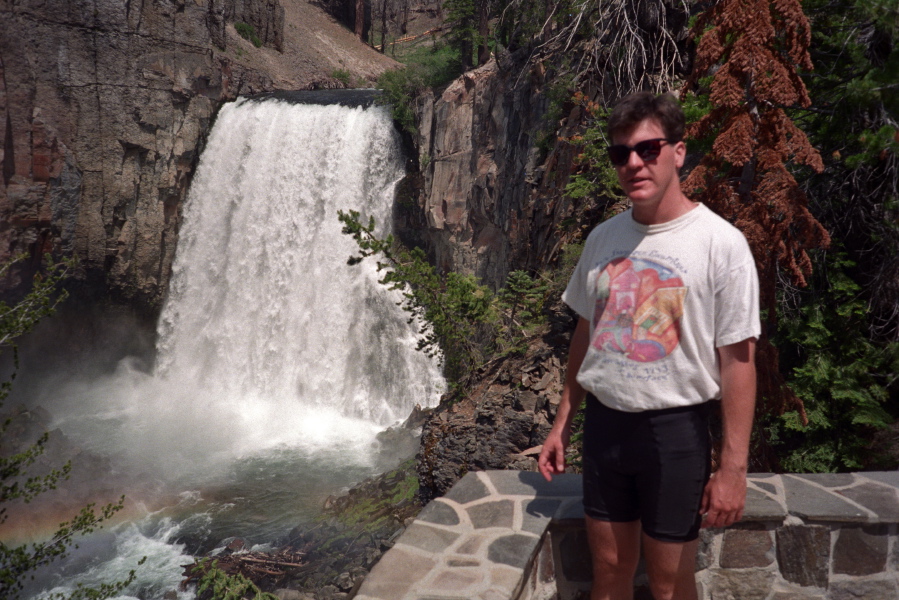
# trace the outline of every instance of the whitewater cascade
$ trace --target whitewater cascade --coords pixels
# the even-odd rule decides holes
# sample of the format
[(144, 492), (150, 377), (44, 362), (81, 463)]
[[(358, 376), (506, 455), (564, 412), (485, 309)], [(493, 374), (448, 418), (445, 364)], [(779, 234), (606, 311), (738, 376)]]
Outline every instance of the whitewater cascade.
[(416, 332), (397, 304), (401, 297), (380, 285), (373, 259), (351, 267), (345, 261), (357, 251), (353, 239), (342, 233), (337, 211), (358, 210), (366, 220), (373, 215), (383, 234), (389, 233), (395, 185), (404, 173), (398, 135), (384, 109), (250, 100), (223, 106), (211, 133), (188, 197), (169, 294), (159, 324), (157, 376), (191, 382), (222, 409), (240, 420), (257, 419), (269, 426), (298, 426), (314, 414), (329, 410), (384, 426), (406, 417), (416, 404), (433, 405), (439, 397), (443, 381), (433, 361), (416, 350)]
[(75, 444), (112, 461), (108, 480), (82, 482), (91, 489), (117, 489), (129, 495), (129, 520), (111, 529), (115, 548), (106, 537), (88, 538), (63, 567), (40, 574), (25, 596), (43, 599), (49, 593), (71, 593), (77, 583), (92, 585), (123, 579), (143, 555), (150, 558), (120, 598), (193, 598), (191, 590), (175, 593), (191, 551), (205, 551), (233, 534), (264, 545), (316, 512), (327, 495), (384, 467), (386, 447), (377, 441), (377, 433), (407, 417), (416, 404), (434, 406), (446, 385), (434, 360), (416, 350), (418, 332), (398, 305), (402, 296), (381, 286), (374, 259), (349, 267), (346, 259), (358, 251), (352, 237), (342, 234), (337, 210), (356, 210), (375, 219), (382, 236), (389, 233), (396, 184), (404, 174), (399, 138), (385, 109), (241, 99), (221, 108), (205, 146), (185, 205), (170, 290), (158, 324), (155, 367), (150, 368), (136, 357), (122, 358), (114, 372), (83, 378), (62, 368), (31, 401), (51, 408), (56, 426)]
[(381, 236), (389, 233), (396, 184), (404, 173), (399, 137), (384, 107), (299, 104), (284, 101), (240, 99), (221, 108), (206, 144), (187, 198), (169, 292), (158, 323), (156, 363), (152, 371), (123, 359), (116, 373), (101, 380), (68, 382), (52, 409), (62, 430), (94, 451), (123, 458), (135, 469), (151, 469), (168, 479), (196, 481), (247, 456), (289, 447), (310, 457), (330, 452), (366, 461), (376, 433), (408, 416), (415, 405), (435, 406), (445, 384), (436, 362), (417, 350), (418, 335), (399, 305), (401, 294), (381, 286), (374, 258), (350, 267), (346, 260), (358, 251), (354, 239), (342, 233), (337, 211), (358, 210), (366, 220), (374, 216)]

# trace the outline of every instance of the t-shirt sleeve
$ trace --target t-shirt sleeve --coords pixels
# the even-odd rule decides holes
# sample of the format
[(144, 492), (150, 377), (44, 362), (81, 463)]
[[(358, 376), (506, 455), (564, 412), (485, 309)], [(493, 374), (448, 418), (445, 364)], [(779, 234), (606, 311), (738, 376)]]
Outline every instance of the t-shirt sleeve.
[(587, 255), (587, 247), (580, 258), (562, 296), (562, 300), (580, 316), (590, 321), (593, 308), (594, 301), (590, 296), (588, 292), (587, 280), (589, 269), (589, 261), (585, 258)]
[(758, 338), (761, 332), (759, 312), (759, 282), (754, 260), (745, 240), (741, 239), (736, 252), (731, 255), (731, 260), (720, 270), (724, 271), (722, 279), (716, 287), (715, 310), (715, 347), (727, 346), (751, 338)]

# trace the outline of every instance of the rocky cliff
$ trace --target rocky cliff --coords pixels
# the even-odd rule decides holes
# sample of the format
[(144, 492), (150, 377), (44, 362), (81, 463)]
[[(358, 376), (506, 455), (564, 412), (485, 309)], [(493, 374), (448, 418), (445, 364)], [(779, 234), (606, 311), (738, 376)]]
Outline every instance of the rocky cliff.
[[(351, 33), (304, 0), (161, 0), (150, 2), (107, 0), (0, 0), (0, 163), (4, 179), (0, 188), (0, 259), (24, 252), (31, 257), (30, 265), (12, 276), (2, 287), (13, 287), (40, 263), (43, 252), (79, 257), (79, 276), (91, 290), (106, 293), (153, 313), (164, 296), (177, 238), (179, 217), (201, 144), (219, 105), (235, 97), (275, 89), (308, 89), (344, 85), (331, 76), (339, 68), (363, 82), (396, 64), (359, 42)], [(261, 48), (237, 35), (233, 23), (251, 25)]]
[(511, 269), (539, 271), (554, 260), (567, 237), (557, 226), (572, 213), (572, 201), (562, 194), (576, 151), (569, 143), (557, 143), (541, 150), (537, 140), (546, 135), (564, 134), (568, 123), (579, 125), (580, 110), (575, 106), (562, 122), (549, 122), (546, 67), (539, 58), (528, 60), (526, 55), (506, 54), (462, 75), (438, 95), (428, 92), (418, 98), (418, 134), (416, 140), (423, 181), (419, 203), (424, 215), (427, 243), (440, 269), (474, 274), (493, 288), (501, 287)]

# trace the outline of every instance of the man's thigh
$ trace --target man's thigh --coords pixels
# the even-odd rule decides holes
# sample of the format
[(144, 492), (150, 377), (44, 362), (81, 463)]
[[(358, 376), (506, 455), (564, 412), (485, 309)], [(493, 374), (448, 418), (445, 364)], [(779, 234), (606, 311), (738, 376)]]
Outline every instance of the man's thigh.
[(697, 538), (701, 522), (700, 509), (703, 493), (710, 475), (710, 460), (711, 446), (709, 438), (707, 406), (699, 406), (688, 409), (665, 412), (651, 416), (649, 424), (651, 443), (645, 445), (646, 454), (642, 458), (644, 467), (637, 477), (640, 496), (641, 518), (644, 534), (662, 542), (682, 543), (692, 541)]
[(585, 521), (594, 569), (615, 571), (620, 570), (632, 578), (640, 558), (640, 543), (641, 529), (639, 521), (625, 522), (613, 522), (586, 517)]

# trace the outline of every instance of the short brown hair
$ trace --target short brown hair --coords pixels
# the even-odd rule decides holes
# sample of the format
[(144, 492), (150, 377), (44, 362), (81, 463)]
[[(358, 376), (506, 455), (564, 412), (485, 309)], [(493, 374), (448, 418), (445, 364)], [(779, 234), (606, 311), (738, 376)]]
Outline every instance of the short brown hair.
[(609, 117), (607, 126), (610, 137), (614, 137), (618, 134), (625, 134), (644, 120), (653, 119), (659, 123), (669, 141), (679, 141), (683, 139), (685, 124), (685, 117), (682, 109), (676, 98), (669, 94), (654, 95), (651, 91), (634, 92), (620, 100), (615, 107)]

